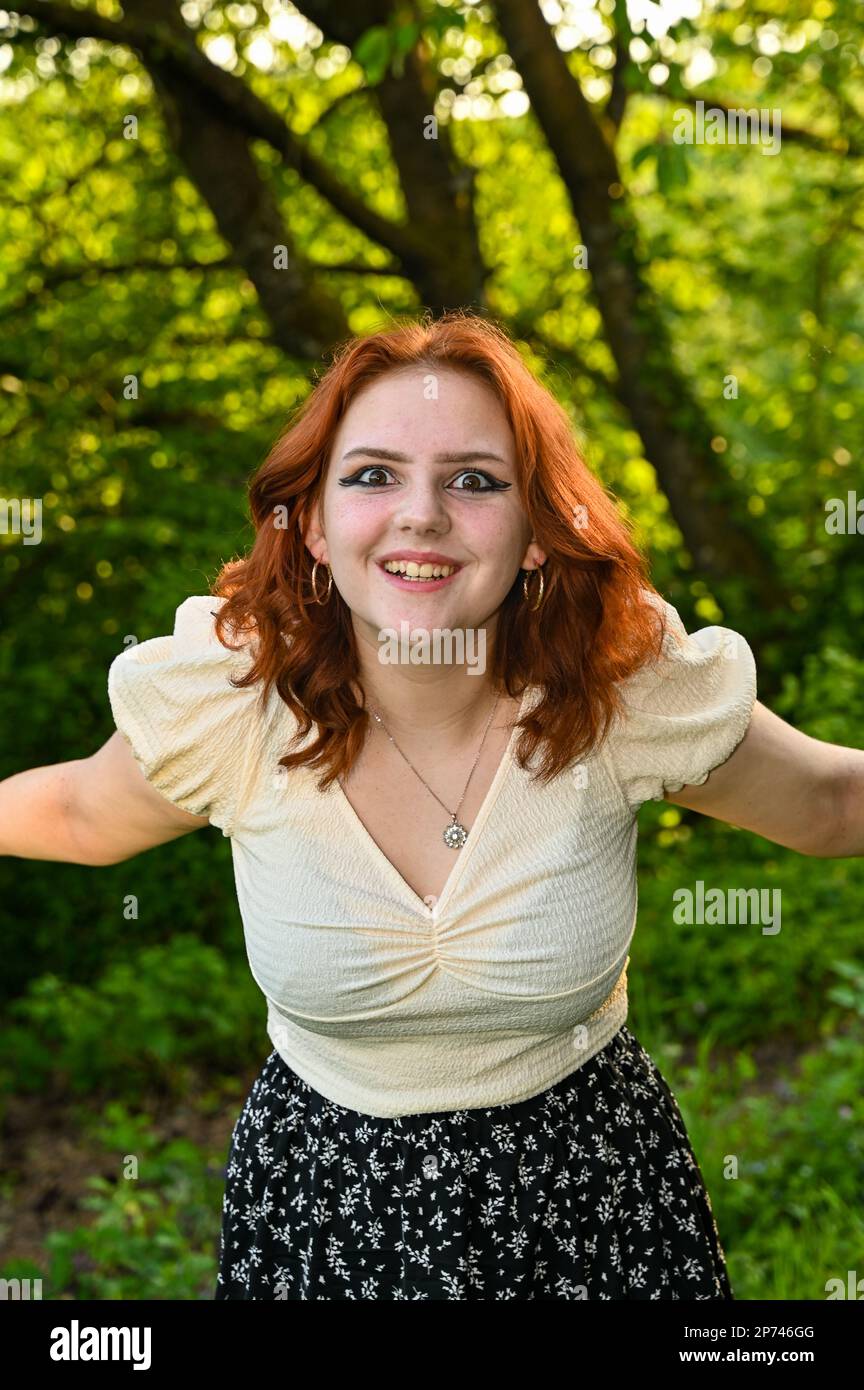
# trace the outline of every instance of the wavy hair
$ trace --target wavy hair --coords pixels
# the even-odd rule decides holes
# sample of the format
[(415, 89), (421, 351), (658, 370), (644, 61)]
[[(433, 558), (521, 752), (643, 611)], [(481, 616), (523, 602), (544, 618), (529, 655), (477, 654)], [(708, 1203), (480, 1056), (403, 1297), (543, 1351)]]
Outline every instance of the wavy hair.
[(617, 685), (660, 651), (665, 623), (644, 559), (631, 539), (631, 529), (613, 498), (586, 465), (566, 411), (526, 366), (514, 342), (493, 322), (463, 308), (345, 341), (334, 350), (332, 362), (288, 421), (248, 487), (256, 537), (246, 556), (223, 565), (211, 591), (223, 599), (215, 621), (218, 640), (234, 651), (226, 631), (255, 632), (254, 659), (237, 687), (262, 682), (262, 708), (274, 686), (298, 722), (291, 745), (305, 745), (279, 759), (286, 769), (304, 765), (323, 769), (319, 790), (349, 771), (365, 742), (370, 716), (354, 691), (364, 695), (350, 611), (334, 585), (330, 601), (321, 606), (312, 599), (312, 557), (305, 544), (305, 520), (323, 488), (329, 454), (337, 426), (357, 393), (385, 373), (406, 368), (470, 372), (496, 392), (515, 437), (519, 493), (536, 541), (546, 553), (544, 599), (536, 611), (523, 599), (520, 570), (500, 608), (491, 664), (492, 686), (517, 699), (529, 685), (540, 687), (540, 697), (520, 718), (516, 757), (523, 770), (539, 748), (537, 776), (547, 782), (602, 741), (622, 701)]

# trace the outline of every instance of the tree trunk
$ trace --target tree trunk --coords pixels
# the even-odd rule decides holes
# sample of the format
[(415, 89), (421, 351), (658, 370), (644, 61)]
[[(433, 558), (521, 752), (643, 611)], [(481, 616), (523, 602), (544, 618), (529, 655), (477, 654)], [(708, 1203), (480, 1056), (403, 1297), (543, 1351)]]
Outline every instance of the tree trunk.
[[(482, 261), (474, 212), (473, 169), (459, 164), (452, 148), (447, 124), (433, 128), (429, 119), (434, 115), (435, 82), (416, 45), (405, 55), (401, 73), (388, 72), (372, 90), (387, 129), (390, 151), (399, 176), (410, 225), (423, 251), (419, 256), (402, 255), (403, 269), (409, 274), (425, 306), (437, 314), (449, 309), (470, 305), (485, 307), (485, 283), (488, 272)], [(364, 32), (373, 26), (388, 24), (394, 11), (393, 0), (360, 0), (349, 6), (342, 0), (304, 0), (301, 11), (330, 38), (353, 49)]]
[[(274, 341), (287, 353), (304, 361), (313, 360), (350, 332), (340, 304), (315, 283), (313, 268), (299, 256), (270, 190), (254, 161), (246, 135), (218, 106), (168, 65), (164, 66), (145, 52), (143, 59), (163, 103), (169, 135), (194, 184), (210, 208), (221, 232), (256, 288), (262, 308), (271, 324)], [(174, 0), (125, 0), (126, 13), (137, 19), (156, 18), (170, 25), (178, 40), (195, 45)], [(277, 265), (276, 247), (285, 247)]]
[(566, 186), (586, 249), (593, 291), (619, 375), (614, 390), (629, 413), (697, 568), (716, 579), (743, 578), (762, 601), (784, 606), (784, 590), (771, 555), (736, 489), (710, 446), (712, 430), (685, 378), (676, 368), (672, 348), (655, 299), (645, 279), (636, 244), (636, 226), (613, 151), (562, 54), (536, 0), (495, 0), (494, 9), (500, 28)]

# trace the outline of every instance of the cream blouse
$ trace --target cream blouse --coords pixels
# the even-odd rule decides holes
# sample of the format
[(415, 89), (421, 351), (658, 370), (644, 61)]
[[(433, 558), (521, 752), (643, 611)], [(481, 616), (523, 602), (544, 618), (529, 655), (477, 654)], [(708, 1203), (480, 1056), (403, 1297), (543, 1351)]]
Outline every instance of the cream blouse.
[[(636, 919), (637, 810), (642, 802), (705, 780), (746, 734), (756, 696), (755, 662), (749, 646), (738, 633), (714, 625), (688, 635), (675, 609), (661, 599), (668, 625), (662, 656), (624, 683), (626, 717), (617, 719), (601, 748), (545, 785), (533, 781), (512, 756), (520, 733), (516, 730), (438, 901), (430, 906), (411, 889), (365, 828), (338, 783), (319, 793), (314, 769), (279, 769), (294, 726), (293, 716), (274, 690), (262, 715), (258, 687), (239, 690), (227, 684), (230, 673), (248, 668), (250, 647), (231, 653), (216, 640), (212, 617), (222, 599), (193, 595), (177, 608), (173, 634), (146, 640), (117, 655), (108, 672), (112, 713), (146, 779), (176, 806), (207, 817), (231, 839), (235, 880), (250, 969), (267, 1002), (267, 1031), (275, 1049), (302, 1079), (335, 1103), (378, 1117), (494, 1106), (535, 1096), (580, 1066), (608, 1042), (627, 1017), (627, 961)], [(532, 686), (523, 699), (523, 711), (538, 694)]]

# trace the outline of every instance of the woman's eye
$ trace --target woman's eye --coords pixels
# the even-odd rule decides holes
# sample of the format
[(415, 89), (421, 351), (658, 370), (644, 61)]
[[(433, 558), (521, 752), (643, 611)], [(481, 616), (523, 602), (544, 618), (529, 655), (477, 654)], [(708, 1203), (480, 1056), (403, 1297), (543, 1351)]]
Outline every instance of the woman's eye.
[(458, 475), (459, 477), (473, 479), (484, 482), (489, 486), (478, 486), (476, 482), (470, 486), (457, 488), (458, 491), (481, 492), (492, 490), (496, 487), (496, 482), (486, 474), (472, 470)]
[[(342, 480), (343, 485), (357, 484), (361, 486), (372, 487), (381, 485), (387, 479), (383, 476), (389, 474), (389, 470), (378, 465), (370, 465), (360, 471), (348, 479)], [(364, 480), (364, 475), (369, 473), (380, 475), (378, 479), (367, 481)]]
[[(476, 494), (509, 488), (510, 484), (500, 482), (484, 472), (473, 470), (463, 470), (450, 485), (457, 491)], [(343, 487), (358, 486), (369, 489), (387, 485), (388, 479), (393, 478), (390, 470), (380, 465), (369, 465), (347, 478), (338, 480)], [(469, 480), (468, 484), (461, 486), (454, 486), (458, 479)]]

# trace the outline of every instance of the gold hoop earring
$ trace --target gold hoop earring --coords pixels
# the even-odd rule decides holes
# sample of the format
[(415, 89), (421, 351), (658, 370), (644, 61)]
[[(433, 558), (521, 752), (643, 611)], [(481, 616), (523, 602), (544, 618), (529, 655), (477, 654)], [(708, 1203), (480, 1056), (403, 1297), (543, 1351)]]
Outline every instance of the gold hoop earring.
[[(535, 611), (539, 608), (543, 598), (544, 588), (544, 580), (542, 568), (538, 566), (536, 570), (539, 576), (539, 589), (536, 602), (530, 606), (530, 611)], [(528, 576), (529, 572), (524, 573), (523, 580), (523, 595), (525, 600), (529, 599), (528, 584)]]
[(324, 599), (319, 598), (317, 589), (316, 578), (316, 572), (320, 563), (317, 559), (313, 566), (311, 577), (311, 583), (315, 602), (324, 607), (329, 600), (332, 588), (332, 572), (328, 565), (328, 586)]

